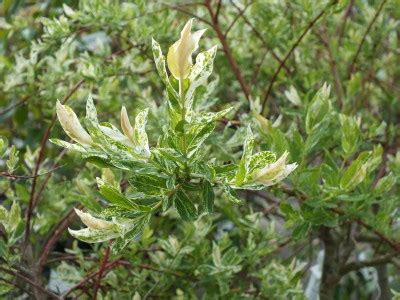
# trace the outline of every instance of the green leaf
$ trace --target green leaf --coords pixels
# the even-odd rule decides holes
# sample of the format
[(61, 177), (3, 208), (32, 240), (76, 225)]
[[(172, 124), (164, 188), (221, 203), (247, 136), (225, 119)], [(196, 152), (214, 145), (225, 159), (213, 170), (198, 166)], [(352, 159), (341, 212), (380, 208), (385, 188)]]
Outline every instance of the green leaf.
[(172, 161), (182, 167), (183, 167), (186, 161), (187, 161), (185, 157), (180, 153), (174, 149), (172, 148), (156, 148), (158, 149), (153, 149), (152, 152), (157, 152), (163, 156), (165, 158), (171, 161)]
[(215, 128), (215, 124), (216, 123), (213, 122), (204, 124), (200, 123), (190, 124), (186, 133), (187, 141), (187, 155), (189, 158), (193, 156), (200, 148), (204, 142), (213, 131)]
[(183, 220), (188, 221), (194, 220), (198, 218), (197, 210), (192, 201), (183, 190), (179, 189), (174, 195), (174, 205), (180, 216)]
[(74, 144), (58, 139), (49, 139), (50, 142), (56, 145), (67, 149), (70, 150), (78, 152), (85, 153), (87, 152), (84, 147), (83, 147), (78, 144)]
[(6, 152), (8, 148), (8, 139), (5, 137), (1, 136), (0, 139), (0, 159), (3, 158), (6, 153)]
[(21, 210), (19, 204), (16, 202), (18, 201), (14, 201), (12, 205), (8, 214), (8, 220), (7, 222), (8, 226), (8, 230), (6, 230), (10, 233), (16, 229), (21, 220)]
[(247, 174), (248, 174), (250, 162), (250, 159), (254, 145), (254, 138), (250, 126), (247, 129), (246, 139), (245, 140), (243, 148), (243, 152), (241, 160), (239, 164), (238, 169), (236, 174), (235, 183), (236, 186), (241, 186), (244, 182)]
[(294, 228), (292, 234), (294, 239), (297, 241), (305, 238), (309, 231), (310, 227), (311, 227), (309, 223), (304, 223)]
[(133, 229), (129, 231), (122, 237), (117, 238), (111, 245), (111, 251), (113, 255), (116, 255), (120, 253), (128, 244), (130, 242), (134, 240), (137, 240), (142, 233), (145, 226), (149, 221), (151, 216), (152, 215), (148, 214), (146, 216), (139, 218), (135, 224)]
[(16, 148), (15, 145), (12, 145), (11, 150), (10, 148), (9, 158), (6, 162), (7, 168), (9, 173), (13, 173), (16, 168), (19, 161), (19, 152)]
[(313, 130), (325, 117), (329, 113), (330, 107), (329, 97), (330, 91), (330, 87), (325, 83), (321, 89), (317, 93), (311, 103), (308, 109), (306, 117), (306, 134), (310, 134)]
[(348, 157), (355, 152), (358, 146), (360, 135), (360, 131), (359, 126), (356, 119), (352, 117), (347, 116), (343, 114), (340, 114), (339, 117), (340, 117), (340, 121), (342, 128), (341, 127), (342, 134), (341, 143), (344, 154), (345, 153), (346, 157)]
[(341, 189), (348, 191), (352, 190), (364, 180), (367, 174), (367, 166), (365, 163), (365, 155), (369, 156), (367, 155), (369, 154), (363, 153), (355, 160), (351, 163), (351, 164), (346, 170), (344, 174), (341, 179), (340, 184)]
[(236, 204), (241, 203), (241, 201), (238, 196), (235, 190), (230, 187), (231, 186), (226, 185), (222, 186), (224, 187), (225, 194), (226, 194), (229, 201)]
[(109, 184), (105, 183), (102, 179), (98, 178), (97, 179), (97, 186), (98, 184), (100, 194), (106, 198), (111, 204), (122, 207), (127, 209), (141, 211), (145, 212), (150, 210), (150, 208), (143, 206), (138, 205), (133, 202), (128, 198), (123, 195), (117, 188)]
[(147, 134), (145, 130), (145, 126), (147, 122), (147, 119), (148, 109), (145, 109), (138, 114), (135, 119), (135, 125), (133, 137), (135, 145), (135, 152), (139, 155), (145, 157), (149, 157), (150, 153)]
[(191, 69), (189, 76), (189, 83), (190, 81), (189, 87), (186, 93), (186, 99), (185, 103), (187, 111), (191, 111), (195, 92), (198, 87), (205, 84), (208, 78), (211, 74), (213, 69), (213, 63), (217, 50), (217, 45), (208, 50), (197, 55), (195, 65)]
[(148, 195), (161, 195), (166, 188), (167, 190), (167, 187), (166, 182), (167, 182), (166, 178), (160, 177), (156, 175), (150, 174), (137, 174), (132, 177), (129, 180), (130, 185), (136, 189), (138, 191)]
[(378, 182), (375, 187), (375, 192), (378, 196), (379, 195), (389, 192), (396, 183), (397, 179), (391, 172), (390, 174), (386, 176), (381, 178)]
[(8, 222), (8, 212), (4, 207), (0, 205), (0, 223), (4, 225)]
[(206, 212), (210, 214), (211, 213), (213, 212), (214, 200), (215, 195), (214, 194), (213, 188), (211, 184), (208, 180), (203, 180), (202, 183), (202, 195), (203, 205)]
[(86, 104), (86, 119), (96, 124), (98, 124), (97, 112), (94, 104), (93, 99), (91, 94), (89, 94)]

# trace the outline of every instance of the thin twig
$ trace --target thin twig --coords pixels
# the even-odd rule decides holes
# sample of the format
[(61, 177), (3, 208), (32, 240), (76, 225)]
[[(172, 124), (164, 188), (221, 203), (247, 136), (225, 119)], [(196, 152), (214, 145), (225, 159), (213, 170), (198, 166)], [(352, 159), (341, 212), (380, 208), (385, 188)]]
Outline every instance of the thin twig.
[[(48, 255), (51, 250), (62, 234), (75, 218), (77, 217), (73, 208), (66, 215), (57, 225), (51, 232), (42, 249), (41, 254), (41, 255), (36, 266), (36, 274), (40, 274), (44, 264), (45, 264)], [(80, 208), (82, 206), (77, 204), (76, 208)]]
[(20, 101), (12, 105), (0, 112), (0, 116), (1, 116), (18, 107), (22, 105), (28, 101), (29, 101), (29, 95), (26, 96)]
[(41, 286), (29, 278), (26, 277), (19, 273), (5, 268), (1, 266), (0, 265), (0, 270), (4, 272), (17, 277), (23, 280), (38, 290), (46, 294), (52, 299), (59, 299), (61, 298), (57, 295)]
[(340, 110), (343, 106), (343, 95), (341, 83), (337, 67), (337, 64), (333, 55), (333, 51), (332, 51), (330, 43), (329, 38), (325, 30), (322, 30), (322, 34), (320, 34), (316, 33), (316, 34), (320, 40), (327, 51), (328, 56), (328, 60), (331, 70), (333, 79), (333, 83), (337, 98), (338, 105)]
[[(278, 55), (271, 48), (270, 50), (266, 41), (262, 35), (257, 29), (251, 22), (244, 14), (244, 8), (243, 10), (238, 6), (237, 6), (235, 2), (231, 0), (232, 5), (239, 11), (239, 15), (237, 16), (241, 16), (244, 21), (250, 28), (255, 35), (261, 42), (266, 49), (271, 52), (272, 56), (279, 64), (283, 64), (283, 68), (289, 75), (293, 73), (292, 72), (286, 65)], [(251, 1), (250, 4), (252, 3)], [(226, 32), (225, 35), (227, 34)]]
[(100, 288), (101, 284), (101, 282), (106, 265), (110, 254), (110, 241), (108, 241), (104, 256), (102, 260), (100, 269), (98, 275), (98, 277), (95, 283), (93, 293), (93, 300), (96, 300), (97, 298), (98, 289)]
[[(42, 162), (44, 158), (45, 152), (45, 146), (48, 139), (50, 135), (51, 131), (55, 124), (56, 118), (56, 114), (53, 114), (50, 124), (45, 132), (43, 136), (40, 144), (40, 148), (38, 156), (33, 174), (33, 180), (30, 195), (29, 203), (28, 208), (26, 214), (26, 222), (25, 239), (25, 243), (27, 243), (30, 233), (30, 223), (34, 207), (34, 200), (35, 192), (37, 181), (37, 176)], [(73, 86), (73, 87), (63, 99), (60, 103), (64, 104), (68, 101), (77, 90), (82, 86), (86, 79), (82, 79)]]
[[(205, 19), (191, 12), (184, 9), (180, 6), (176, 6), (164, 3), (164, 5), (165, 5), (170, 8), (178, 11), (195, 18), (204, 23), (212, 27), (213, 25), (212, 23)], [(201, 4), (202, 6), (202, 3)]]
[[(99, 274), (100, 270), (98, 270), (93, 272), (92, 272), (86, 276), (76, 284), (70, 288), (62, 295), (62, 299), (66, 299), (67, 296), (71, 294), (74, 290), (78, 289), (85, 285), (88, 281), (94, 278)], [(117, 259), (109, 263), (107, 263), (102, 272), (103, 272), (103, 275), (110, 270), (115, 267), (119, 265), (120, 265), (120, 259)]]
[(241, 87), (244, 94), (247, 100), (250, 101), (250, 90), (241, 73), (240, 69), (237, 64), (228, 45), (226, 38), (219, 25), (218, 20), (215, 19), (215, 14), (213, 10), (211, 5), (210, 0), (205, 0), (205, 5), (208, 11), (209, 11), (210, 17), (213, 23), (211, 25), (218, 37), (222, 45), (223, 49), (225, 53), (232, 70)]
[(248, 3), (246, 5), (243, 9), (241, 9), (238, 7), (231, 1), (232, 4), (235, 5), (235, 6), (239, 12), (231, 23), (225, 31), (224, 35), (226, 38), (228, 34), (233, 27), (235, 23), (239, 20), (239, 18), (243, 16), (247, 9), (252, 5), (253, 1), (251, 1)]
[(380, 5), (373, 18), (369, 24), (366, 30), (358, 47), (355, 55), (353, 58), (352, 62), (349, 67), (348, 72), (347, 78), (350, 78), (352, 73), (353, 73), (356, 62), (361, 51), (363, 45), (373, 25), (377, 19), (387, 1), (388, 0), (383, 0)]
[(329, 9), (329, 8), (337, 3), (337, 1), (335, 0), (336, 1), (331, 1), (320, 13), (310, 22), (296, 41), (292, 46), (284, 58), (282, 62), (278, 67), (272, 77), (263, 99), (262, 107), (262, 111), (264, 111), (265, 107), (266, 104), (272, 90), (272, 88), (283, 66), (297, 47), (301, 42), (306, 35), (312, 28), (317, 22), (318, 20), (322, 18)]
[(361, 269), (367, 267), (371, 267), (389, 263), (395, 256), (399, 255), (399, 253), (397, 252), (393, 252), (377, 258), (370, 260), (366, 261), (362, 261), (352, 262), (345, 265), (340, 269), (340, 275), (342, 276), (350, 272)]
[(46, 172), (39, 174), (38, 174), (35, 176), (31, 176), (21, 175), (11, 174), (7, 172), (0, 172), (0, 177), (7, 177), (14, 180), (21, 179), (31, 179), (35, 177), (44, 176), (42, 175), (47, 175), (63, 167), (64, 166), (58, 166)]
[(342, 43), (342, 39), (344, 35), (345, 29), (347, 23), (347, 19), (348, 19), (351, 13), (352, 9), (354, 5), (355, 0), (350, 0), (350, 2), (344, 13), (341, 25), (338, 28), (337, 34), (338, 36), (338, 43), (339, 47), (340, 47)]

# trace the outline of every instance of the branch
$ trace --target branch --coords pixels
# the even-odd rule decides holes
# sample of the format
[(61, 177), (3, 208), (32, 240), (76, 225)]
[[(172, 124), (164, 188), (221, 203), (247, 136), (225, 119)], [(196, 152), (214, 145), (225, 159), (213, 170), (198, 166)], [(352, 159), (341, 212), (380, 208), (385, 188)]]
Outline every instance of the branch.
[(338, 104), (340, 110), (343, 106), (343, 96), (340, 77), (339, 74), (337, 67), (337, 64), (334, 57), (331, 47), (330, 43), (329, 38), (325, 30), (322, 30), (322, 34), (320, 34), (316, 33), (316, 34), (320, 40), (327, 51), (328, 56), (328, 60), (331, 70), (333, 79), (334, 87), (337, 96)]
[(356, 53), (348, 70), (348, 76), (346, 77), (350, 78), (352, 73), (353, 73), (355, 64), (360, 53), (363, 45), (366, 39), (366, 38), (370, 31), (373, 25), (377, 19), (383, 8), (386, 3), (387, 0), (383, 0), (380, 5), (373, 18), (369, 24), (364, 34), (356, 52)]
[[(63, 294), (61, 299), (67, 299), (65, 298), (75, 290), (80, 288), (84, 285), (90, 280), (94, 278), (99, 274), (100, 270), (98, 270), (93, 272), (92, 272), (86, 276), (80, 281), (69, 289)], [(117, 266), (120, 265), (120, 259), (116, 259), (116, 260), (106, 264), (103, 269), (102, 271), (104, 276), (105, 274), (105, 273)]]
[[(253, 4), (253, 1), (251, 1), (245, 5), (244, 9), (240, 9), (235, 3), (231, 1), (232, 4), (236, 7), (239, 12), (239, 13), (234, 19), (225, 31), (224, 35), (225, 35), (226, 38), (229, 32), (240, 17), (242, 17), (248, 8), (249, 7)], [(243, 17), (243, 19), (248, 19), (244, 17)]]
[[(40, 274), (45, 263), (48, 255), (51, 250), (62, 234), (65, 230), (76, 217), (77, 217), (73, 208), (67, 214), (57, 225), (53, 230), (42, 249), (40, 258), (39, 259), (36, 268), (36, 274)], [(80, 204), (75, 207), (80, 208), (81, 206)]]
[(0, 177), (7, 177), (13, 180), (26, 179), (30, 179), (41, 176), (49, 174), (59, 169), (64, 166), (58, 166), (46, 172), (39, 174), (38, 174), (34, 176), (29, 176), (21, 175), (11, 174), (7, 172), (0, 172)]
[(241, 87), (244, 94), (247, 100), (250, 101), (250, 90), (246, 83), (236, 62), (233, 57), (231, 50), (228, 45), (226, 38), (219, 25), (218, 20), (215, 20), (215, 15), (212, 8), (209, 0), (205, 0), (205, 5), (210, 15), (212, 21), (211, 25), (218, 37), (222, 45), (223, 49), (225, 53), (232, 70)]
[(393, 252), (377, 258), (367, 261), (362, 261), (352, 262), (345, 265), (340, 269), (340, 275), (342, 276), (350, 272), (358, 270), (367, 267), (371, 267), (385, 264), (389, 263), (392, 259), (394, 257), (400, 254), (397, 252)]
[[(184, 9), (180, 6), (177, 6), (166, 4), (165, 3), (163, 4), (172, 9), (174, 9), (185, 14), (195, 18), (208, 25), (212, 27), (213, 25), (212, 23), (205, 19)], [(200, 4), (203, 5), (203, 3)], [(198, 5), (200, 5), (199, 3)]]
[(1, 266), (0, 265), (0, 270), (6, 273), (17, 277), (23, 280), (34, 287), (38, 290), (46, 294), (52, 299), (60, 299), (60, 297), (52, 292), (37, 284), (37, 283), (30, 279), (22, 275), (17, 272), (7, 269)]
[[(234, 3), (236, 2), (231, 1), (232, 5), (240, 12), (238, 16), (243, 18), (244, 22), (249, 26), (255, 35), (262, 43), (265, 48), (271, 52), (272, 56), (279, 64), (283, 64), (283, 67), (286, 72), (290, 75), (292, 73), (290, 70), (278, 55), (271, 49), (269, 49), (267, 43), (264, 38), (261, 34), (244, 14), (244, 13), (247, 8), (247, 5), (243, 10)], [(225, 33), (226, 36), (228, 31), (228, 29)], [(252, 4), (252, 2), (249, 3)]]
[(317, 22), (317, 21), (323, 17), (330, 7), (336, 4), (337, 2), (338, 1), (334, 0), (327, 5), (308, 25), (296, 41), (292, 46), (275, 72), (272, 77), (269, 85), (267, 89), (263, 100), (262, 107), (262, 111), (264, 111), (265, 106), (272, 90), (272, 88), (283, 66), (297, 47), (301, 42), (306, 35)]
[(354, 5), (355, 0), (350, 0), (348, 7), (347, 7), (343, 16), (343, 20), (341, 26), (340, 25), (337, 32), (338, 38), (338, 45), (341, 46), (341, 43), (344, 33), (347, 22), (347, 20), (351, 13), (352, 9)]
[(97, 280), (95, 284), (93, 295), (93, 300), (96, 300), (99, 287), (101, 286), (101, 282), (106, 265), (110, 254), (110, 241), (108, 241), (104, 256), (101, 263), (101, 267), (100, 267)]
[[(32, 216), (34, 205), (35, 192), (37, 181), (37, 177), (41, 164), (44, 159), (46, 143), (50, 135), (50, 133), (55, 124), (57, 117), (55, 113), (54, 113), (49, 126), (48, 127), (43, 136), (40, 144), (40, 148), (38, 157), (33, 174), (33, 180), (31, 189), (29, 202), (28, 209), (26, 213), (26, 220), (25, 239), (25, 243), (27, 243), (29, 238), (30, 232), (30, 223)], [(63, 99), (60, 103), (64, 104), (68, 101), (77, 90), (82, 86), (86, 79), (82, 79), (76, 83)]]

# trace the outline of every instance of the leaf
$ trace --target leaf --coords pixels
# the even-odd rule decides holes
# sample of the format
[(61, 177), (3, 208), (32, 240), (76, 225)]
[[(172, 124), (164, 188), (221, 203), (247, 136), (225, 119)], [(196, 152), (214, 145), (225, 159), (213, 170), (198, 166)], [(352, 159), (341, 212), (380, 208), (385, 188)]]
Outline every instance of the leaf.
[(250, 160), (248, 166), (248, 174), (251, 174), (256, 170), (260, 169), (276, 161), (276, 156), (273, 152), (269, 151), (262, 151), (260, 152), (255, 154), (250, 157)]
[(241, 203), (241, 201), (238, 196), (235, 190), (230, 187), (231, 186), (226, 185), (222, 186), (224, 187), (225, 194), (227, 195), (229, 201), (236, 204)]
[(311, 226), (310, 225), (308, 222), (306, 222), (294, 228), (293, 232), (292, 233), (294, 240), (298, 241), (299, 240), (304, 239), (308, 233)]
[(151, 216), (151, 214), (147, 214), (146, 216), (139, 218), (137, 222), (135, 224), (133, 229), (129, 231), (122, 237), (120, 237), (114, 241), (111, 245), (111, 251), (113, 255), (116, 255), (120, 253), (128, 244), (130, 242), (139, 238), (139, 237), (142, 233), (145, 226), (149, 221)]
[(386, 176), (381, 178), (376, 185), (375, 189), (375, 193), (379, 195), (389, 192), (396, 183), (397, 179), (391, 172), (390, 174)]
[(202, 183), (202, 196), (203, 204), (205, 211), (209, 214), (211, 214), (213, 212), (214, 200), (215, 197), (212, 185), (211, 184), (208, 180), (203, 180)]
[(148, 109), (145, 109), (138, 114), (135, 119), (135, 125), (133, 137), (135, 145), (135, 152), (139, 155), (145, 157), (149, 157), (150, 153), (147, 134), (145, 130), (145, 126), (147, 122), (147, 119)]
[(86, 119), (96, 124), (98, 124), (97, 113), (93, 100), (92, 96), (93, 95), (89, 94), (86, 104)]
[(8, 226), (8, 230), (6, 230), (10, 233), (16, 229), (21, 220), (21, 210), (19, 204), (16, 202), (18, 201), (13, 201), (13, 203), (8, 214), (8, 220), (7, 222)]
[(84, 147), (83, 147), (78, 144), (74, 144), (58, 139), (49, 139), (50, 142), (56, 145), (67, 149), (70, 150), (83, 153), (87, 152)]
[(351, 163), (351, 164), (346, 170), (344, 174), (341, 179), (340, 184), (341, 189), (348, 191), (352, 190), (364, 180), (367, 174), (367, 166), (365, 163), (365, 158), (366, 154), (368, 157), (368, 154), (364, 152), (364, 153), (360, 154), (358, 158)]
[(132, 186), (138, 191), (148, 195), (161, 195), (163, 192), (163, 190), (167, 189), (166, 182), (167, 181), (165, 178), (157, 176), (158, 175), (148, 174), (136, 174), (128, 180), (131, 186)]
[(186, 161), (187, 161), (185, 157), (180, 153), (174, 149), (172, 148), (158, 148), (151, 151), (160, 153), (163, 157), (178, 164), (179, 166), (183, 167)]
[(343, 114), (340, 114), (339, 117), (340, 117), (340, 121), (342, 128), (341, 127), (342, 134), (341, 143), (343, 151), (348, 158), (352, 153), (354, 153), (355, 152), (358, 146), (358, 144), (360, 136), (360, 131), (359, 126), (355, 118), (347, 116)]
[(8, 139), (5, 137), (1, 136), (0, 139), (0, 159), (3, 158), (6, 153), (6, 152), (8, 148)]
[(162, 53), (162, 51), (160, 45), (153, 38), (152, 41), (152, 48), (154, 59), (158, 73), (165, 85), (166, 85), (168, 93), (172, 95), (175, 99), (179, 99), (179, 95), (173, 87), (168, 77), (166, 69), (165, 58)]
[(4, 225), (8, 222), (8, 212), (4, 207), (0, 205), (0, 223)]
[(323, 87), (317, 92), (309, 107), (307, 111), (306, 120), (306, 134), (310, 134), (313, 130), (325, 117), (329, 113), (330, 107), (329, 96), (330, 92), (330, 88), (325, 82)]
[(86, 228), (79, 230), (73, 230), (69, 228), (68, 229), (69, 233), (74, 237), (84, 242), (89, 243), (94, 243), (103, 242), (120, 236), (120, 234), (117, 229), (111, 230), (98, 230), (94, 229)]
[(197, 55), (195, 65), (191, 69), (189, 76), (189, 87), (187, 91), (185, 96), (186, 98), (185, 103), (187, 111), (191, 111), (193, 102), (195, 92), (198, 87), (206, 83), (207, 79), (211, 74), (213, 69), (213, 63), (217, 50), (217, 45), (208, 50)]
[(106, 183), (100, 178), (96, 178), (97, 180), (97, 186), (98, 184), (100, 194), (106, 198), (109, 202), (117, 206), (119, 206), (127, 209), (141, 211), (146, 212), (150, 210), (148, 207), (139, 205), (136, 204), (122, 194), (118, 189), (113, 186)]
[(243, 152), (241, 160), (239, 164), (238, 169), (236, 174), (235, 183), (236, 186), (241, 186), (244, 182), (249, 170), (250, 158), (254, 145), (254, 138), (250, 126), (247, 127), (247, 132), (246, 137), (243, 148)]
[(190, 125), (187, 131), (187, 157), (192, 157), (200, 148), (203, 143), (213, 131), (215, 128), (215, 124), (216, 123), (213, 122), (204, 124), (199, 123), (191, 124)]
[(194, 220), (197, 219), (197, 210), (191, 200), (183, 190), (179, 189), (174, 195), (174, 205), (180, 216), (183, 220), (188, 221)]
[(217, 267), (222, 267), (222, 263), (221, 252), (218, 245), (214, 242), (213, 243), (212, 252), (212, 256), (213, 264)]

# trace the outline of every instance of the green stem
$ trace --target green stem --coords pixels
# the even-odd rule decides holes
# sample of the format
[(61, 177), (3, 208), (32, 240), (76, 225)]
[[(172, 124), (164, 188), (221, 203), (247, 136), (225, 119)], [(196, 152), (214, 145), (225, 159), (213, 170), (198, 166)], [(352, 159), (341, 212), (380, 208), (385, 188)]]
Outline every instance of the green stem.
[[(186, 113), (185, 100), (185, 96), (183, 84), (183, 79), (180, 79), (179, 82), (179, 94), (181, 102), (182, 109), (181, 112), (181, 120), (184, 121), (185, 121)], [(182, 129), (183, 137), (183, 153), (186, 157), (187, 151), (186, 138), (186, 134), (184, 128)]]

